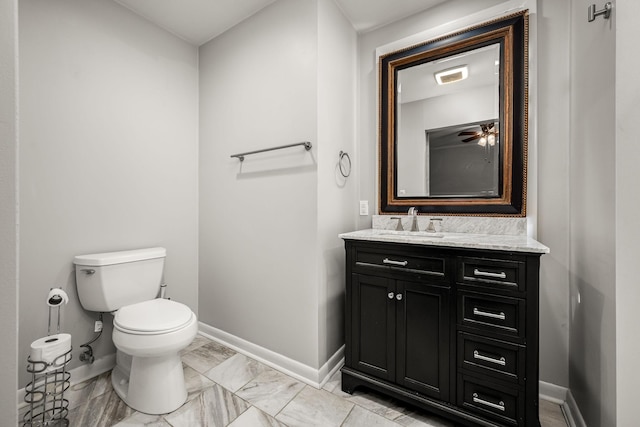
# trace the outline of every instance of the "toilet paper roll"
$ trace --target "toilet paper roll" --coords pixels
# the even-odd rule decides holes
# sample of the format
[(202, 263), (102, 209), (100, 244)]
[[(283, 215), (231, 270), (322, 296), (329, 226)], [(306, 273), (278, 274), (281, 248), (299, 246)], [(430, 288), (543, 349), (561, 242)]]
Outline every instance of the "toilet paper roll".
[(59, 288), (52, 288), (49, 293), (47, 299), (47, 305), (50, 307), (57, 307), (63, 304), (67, 304), (69, 300), (67, 293), (63, 289)]
[[(50, 365), (55, 362), (58, 357), (70, 351), (71, 347), (71, 334), (62, 333), (40, 338), (31, 343), (31, 347), (30, 358), (32, 362), (44, 362)], [(55, 365), (47, 369), (56, 369), (64, 364), (64, 358), (60, 358)]]

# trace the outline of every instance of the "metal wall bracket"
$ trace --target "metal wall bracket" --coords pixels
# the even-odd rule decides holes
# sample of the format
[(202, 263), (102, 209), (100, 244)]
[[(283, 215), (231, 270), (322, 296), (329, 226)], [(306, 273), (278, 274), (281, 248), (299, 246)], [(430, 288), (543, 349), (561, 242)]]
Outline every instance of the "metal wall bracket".
[(604, 19), (610, 19), (611, 13), (613, 7), (611, 2), (607, 2), (604, 6), (604, 8), (600, 10), (596, 10), (596, 5), (592, 4), (588, 9), (588, 22), (594, 21), (597, 16), (604, 15)]

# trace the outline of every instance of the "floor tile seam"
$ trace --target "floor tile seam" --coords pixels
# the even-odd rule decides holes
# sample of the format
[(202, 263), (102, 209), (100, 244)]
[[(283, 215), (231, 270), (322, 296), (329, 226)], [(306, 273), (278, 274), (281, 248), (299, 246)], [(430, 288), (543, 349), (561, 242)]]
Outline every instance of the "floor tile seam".
[[(294, 378), (289, 376), (289, 375), (282, 372), (263, 363), (253, 358), (242, 353), (237, 352), (236, 355), (240, 355), (244, 357), (250, 361), (265, 367), (265, 368), (274, 370), (281, 373), (281, 374), (285, 375), (289, 378), (294, 379)], [(255, 375), (249, 380), (241, 386), (236, 390), (231, 392), (235, 394), (236, 392), (241, 390), (246, 386), (253, 381), (263, 373), (266, 371), (262, 371)], [(210, 377), (206, 377), (212, 380), (213, 381)]]
[(241, 400), (246, 403), (247, 406), (245, 410), (239, 413), (234, 419), (229, 421), (224, 427), (226, 427), (230, 425), (234, 422), (240, 417), (247, 412), (250, 408), (254, 406), (249, 402), (236, 395), (232, 392), (229, 392), (233, 394), (233, 396)]
[(273, 418), (280, 422), (284, 423), (277, 418), (287, 406), (293, 402), (298, 395), (307, 387), (310, 387), (306, 384), (304, 384), (304, 387), (300, 388), (296, 394), (279, 410), (277, 414), (273, 415)]
[[(392, 423), (395, 426), (399, 427), (403, 427), (403, 426), (395, 421), (395, 419), (390, 419), (386, 417), (368, 409), (365, 407), (354, 402), (350, 402), (354, 404), (353, 405), (347, 416), (342, 422), (340, 426), (340, 427), (344, 427), (344, 424), (347, 420), (353, 411), (356, 407), (357, 406), (361, 408), (361, 409), (365, 411), (381, 418)], [(399, 418), (398, 416), (396, 419)]]
[(169, 414), (165, 414), (161, 416), (162, 421), (163, 421), (169, 425), (171, 427), (177, 427), (164, 417)]
[(308, 387), (311, 389), (328, 393), (330, 395), (350, 404), (351, 406), (347, 414), (344, 418), (340, 423), (340, 427), (345, 422), (351, 412), (355, 408), (356, 404), (355, 403), (342, 398), (332, 393), (327, 390), (321, 389), (316, 389), (315, 387), (305, 384), (296, 394), (296, 395), (287, 402), (274, 418), (278, 421), (284, 424), (281, 420), (276, 417), (295, 400), (297, 396), (301, 393)]
[[(236, 395), (236, 392), (241, 390), (247, 385), (260, 375), (261, 374), (258, 374), (254, 376), (239, 387), (235, 390), (233, 390), (229, 389), (222, 384), (219, 383), (215, 380), (207, 375), (206, 376), (206, 371), (205, 373), (201, 373), (199, 374), (203, 376), (214, 383), (215, 384), (217, 384), (235, 395)], [(209, 372), (219, 366), (220, 365), (217, 365), (207, 370), (207, 372)]]
[[(402, 425), (396, 422), (396, 420), (404, 416), (407, 416), (407, 412), (403, 412), (407, 409), (405, 408), (395, 409), (397, 406), (392, 402), (388, 402), (388, 404), (381, 404), (377, 402), (375, 403), (383, 407), (388, 410), (390, 409), (394, 411), (397, 415), (394, 414), (393, 418), (385, 415), (379, 414), (371, 410), (363, 405), (357, 402), (353, 402), (362, 408), (380, 416), (385, 419), (395, 423), (396, 425)], [(388, 411), (384, 411), (385, 413)]]
[(343, 421), (341, 422), (340, 427), (343, 427), (345, 422), (346, 422), (349, 417), (355, 408), (356, 406), (356, 404), (354, 404), (350, 409), (347, 415)]

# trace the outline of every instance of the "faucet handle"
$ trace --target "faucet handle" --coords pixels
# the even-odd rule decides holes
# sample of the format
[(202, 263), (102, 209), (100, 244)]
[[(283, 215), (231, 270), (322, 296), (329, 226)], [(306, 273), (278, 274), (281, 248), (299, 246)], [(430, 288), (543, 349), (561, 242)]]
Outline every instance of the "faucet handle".
[(389, 219), (394, 220), (398, 220), (395, 230), (398, 231), (404, 231), (402, 224), (402, 218), (400, 217), (392, 217)]
[(442, 221), (442, 218), (430, 218), (429, 223), (426, 229), (424, 230), (427, 232), (434, 233), (438, 232), (437, 231), (435, 227), (434, 221)]

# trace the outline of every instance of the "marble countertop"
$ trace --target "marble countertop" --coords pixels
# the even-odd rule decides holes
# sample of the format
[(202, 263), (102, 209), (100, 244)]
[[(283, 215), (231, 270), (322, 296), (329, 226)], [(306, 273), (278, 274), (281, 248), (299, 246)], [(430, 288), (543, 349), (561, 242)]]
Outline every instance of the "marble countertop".
[(377, 229), (367, 229), (339, 234), (340, 238), (347, 240), (358, 240), (409, 244), (474, 249), (483, 249), (548, 254), (550, 249), (534, 239), (524, 235), (506, 235), (440, 232), (436, 233), (400, 231)]

